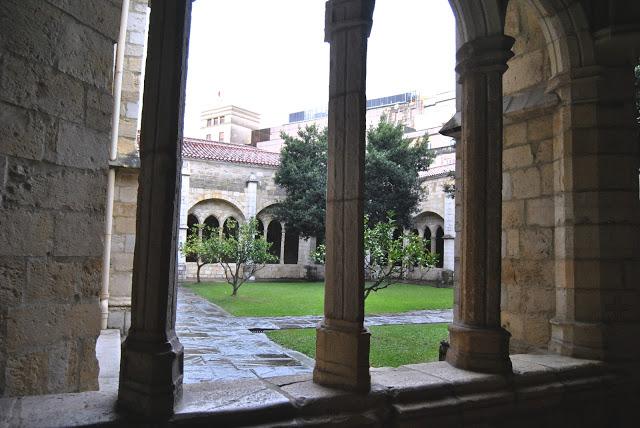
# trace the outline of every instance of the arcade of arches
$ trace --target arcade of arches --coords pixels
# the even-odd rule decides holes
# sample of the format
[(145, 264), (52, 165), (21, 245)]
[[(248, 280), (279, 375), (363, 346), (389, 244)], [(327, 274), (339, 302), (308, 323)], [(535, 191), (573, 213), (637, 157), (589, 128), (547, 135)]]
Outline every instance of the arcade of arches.
[[(182, 385), (183, 349), (175, 332), (178, 224), (188, 225), (188, 211), (179, 200), (184, 180), (180, 150), (191, 0), (152, 1), (141, 128), (141, 146), (133, 270), (131, 328), (123, 345), (119, 381), (110, 389), (98, 391), (98, 370), (94, 347), (100, 331), (99, 294), (106, 191), (113, 180), (122, 180), (129, 157), (108, 160), (113, 46), (117, 33), (120, 1), (94, 0), (75, 2), (8, 0), (0, 3), (0, 129), (4, 129), (0, 149), (0, 280), (0, 420), (3, 425), (25, 425), (39, 418), (41, 425), (130, 424), (139, 417), (164, 423), (233, 426), (587, 426), (636, 426), (640, 404), (640, 249), (639, 149), (633, 71), (640, 53), (640, 2), (628, 0), (450, 0), (457, 24), (458, 113), (442, 130), (458, 139), (455, 202), (456, 218), (454, 319), (446, 361), (369, 371), (369, 334), (364, 324), (362, 222), (362, 167), (365, 138), (366, 45), (373, 21), (374, 0), (328, 0), (325, 39), (330, 44), (329, 161), (324, 318), (318, 327), (314, 376), (215, 384)], [(120, 190), (113, 200), (130, 210), (131, 192)], [(195, 201), (234, 200), (213, 195)], [(232, 217), (245, 221), (243, 209)], [(132, 224), (131, 216), (115, 229)], [(55, 396), (23, 397), (55, 392)]]

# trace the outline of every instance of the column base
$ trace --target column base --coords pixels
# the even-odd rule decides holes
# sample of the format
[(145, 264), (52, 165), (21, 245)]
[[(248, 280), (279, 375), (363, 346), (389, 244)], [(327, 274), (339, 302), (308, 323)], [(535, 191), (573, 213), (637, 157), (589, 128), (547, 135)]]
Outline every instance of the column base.
[(123, 344), (122, 351), (118, 397), (118, 407), (147, 419), (165, 419), (173, 415), (175, 406), (181, 398), (182, 394), (183, 370), (183, 362), (184, 356), (183, 347), (175, 334), (166, 342), (161, 343), (146, 341), (138, 337), (131, 329), (129, 335)]
[(509, 342), (510, 334), (502, 328), (478, 328), (454, 323), (449, 326), (450, 340), (450, 347), (447, 353), (446, 361), (455, 367), (465, 370), (486, 373), (506, 374), (512, 372), (512, 367), (509, 355)]
[(331, 325), (339, 322), (340, 326), (330, 325), (326, 321), (317, 328), (316, 355), (316, 363), (314, 368), (313, 377), (314, 382), (321, 385), (350, 391), (367, 393), (370, 389), (371, 384), (369, 368), (370, 332), (359, 323), (349, 323), (332, 320)]

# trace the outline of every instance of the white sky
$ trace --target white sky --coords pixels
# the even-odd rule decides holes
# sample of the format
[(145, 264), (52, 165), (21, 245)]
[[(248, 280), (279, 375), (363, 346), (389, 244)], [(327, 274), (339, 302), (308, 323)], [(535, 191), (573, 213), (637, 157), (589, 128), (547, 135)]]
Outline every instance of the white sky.
[[(328, 99), (329, 45), (324, 42), (324, 0), (197, 0), (193, 4), (185, 115), (185, 137), (198, 135), (200, 111), (217, 103), (217, 91), (222, 91), (224, 103), (237, 105), (260, 113), (264, 127), (284, 124), (290, 112), (325, 107)], [(426, 96), (455, 89), (455, 26), (448, 0), (377, 0), (368, 54), (367, 95), (369, 99), (415, 90)]]

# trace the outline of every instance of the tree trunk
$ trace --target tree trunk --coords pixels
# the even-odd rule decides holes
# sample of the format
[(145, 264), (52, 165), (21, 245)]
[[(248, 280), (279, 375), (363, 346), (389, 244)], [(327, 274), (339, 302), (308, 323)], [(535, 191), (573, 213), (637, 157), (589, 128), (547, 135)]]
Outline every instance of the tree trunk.
[(236, 297), (237, 295), (237, 289), (235, 285), (232, 285), (232, 290), (233, 290), (231, 295), (232, 297)]
[(200, 283), (201, 282), (200, 277), (200, 270), (203, 265), (198, 264), (197, 267), (197, 283)]

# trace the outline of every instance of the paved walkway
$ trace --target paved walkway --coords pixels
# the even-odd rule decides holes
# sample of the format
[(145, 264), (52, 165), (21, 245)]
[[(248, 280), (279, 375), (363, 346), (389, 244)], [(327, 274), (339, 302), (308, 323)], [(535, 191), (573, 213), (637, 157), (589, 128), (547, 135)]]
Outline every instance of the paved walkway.
[[(178, 291), (176, 330), (181, 342), (185, 348), (184, 383), (196, 383), (201, 381), (275, 377), (278, 376), (311, 373), (313, 361), (301, 354), (284, 348), (273, 342), (264, 334), (250, 331), (302, 328), (314, 328), (323, 317), (317, 316), (283, 317), (235, 317), (185, 288), (179, 286)], [(365, 325), (416, 324), (452, 322), (452, 310), (432, 310), (395, 314), (370, 316), (366, 318)]]

